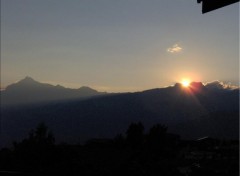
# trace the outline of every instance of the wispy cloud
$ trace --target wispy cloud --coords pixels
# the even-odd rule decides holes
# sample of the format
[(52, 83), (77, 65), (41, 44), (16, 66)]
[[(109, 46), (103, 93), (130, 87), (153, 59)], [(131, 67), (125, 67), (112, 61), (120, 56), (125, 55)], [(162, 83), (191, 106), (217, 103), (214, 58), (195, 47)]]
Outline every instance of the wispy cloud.
[(167, 52), (173, 53), (177, 53), (182, 51), (183, 48), (178, 45), (179, 44), (174, 44), (173, 46), (167, 49)]

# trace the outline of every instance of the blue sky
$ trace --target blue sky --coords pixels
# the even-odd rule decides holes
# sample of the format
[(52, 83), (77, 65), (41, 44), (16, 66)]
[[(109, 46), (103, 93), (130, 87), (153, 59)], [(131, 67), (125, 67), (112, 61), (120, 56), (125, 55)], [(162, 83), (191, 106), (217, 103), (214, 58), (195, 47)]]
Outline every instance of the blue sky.
[(39, 81), (76, 88), (85, 85), (104, 91), (114, 92), (135, 91), (171, 85), (185, 78), (195, 81), (209, 82), (215, 80), (230, 82), (237, 85), (239, 81), (239, 3), (234, 4), (206, 14), (201, 14), (201, 5), (194, 0), (189, 1), (183, 0), (172, 1), (164, 0), (68, 0), (1, 0), (1, 84), (2, 88), (25, 77), (30, 76)]

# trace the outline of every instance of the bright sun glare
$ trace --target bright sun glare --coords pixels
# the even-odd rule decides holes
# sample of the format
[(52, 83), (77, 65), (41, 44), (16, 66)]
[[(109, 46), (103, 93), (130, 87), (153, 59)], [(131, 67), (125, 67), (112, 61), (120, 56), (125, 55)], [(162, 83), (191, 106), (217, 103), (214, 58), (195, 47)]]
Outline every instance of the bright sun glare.
[(190, 81), (188, 80), (184, 80), (181, 82), (184, 87), (188, 87), (190, 83)]

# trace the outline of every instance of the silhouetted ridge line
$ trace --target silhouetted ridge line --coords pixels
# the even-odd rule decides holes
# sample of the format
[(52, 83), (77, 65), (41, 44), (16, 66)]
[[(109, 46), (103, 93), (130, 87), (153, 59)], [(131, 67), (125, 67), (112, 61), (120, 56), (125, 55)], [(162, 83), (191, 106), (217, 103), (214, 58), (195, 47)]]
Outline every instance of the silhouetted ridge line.
[(28, 76), (16, 83), (7, 86), (6, 90), (2, 91), (1, 92), (2, 101), (2, 105), (20, 105), (36, 103), (49, 102), (54, 101), (86, 98), (92, 97), (106, 94), (106, 92), (99, 92), (89, 87), (85, 86), (81, 87), (77, 89), (66, 88), (60, 85), (53, 86), (53, 85), (46, 83), (41, 83)]

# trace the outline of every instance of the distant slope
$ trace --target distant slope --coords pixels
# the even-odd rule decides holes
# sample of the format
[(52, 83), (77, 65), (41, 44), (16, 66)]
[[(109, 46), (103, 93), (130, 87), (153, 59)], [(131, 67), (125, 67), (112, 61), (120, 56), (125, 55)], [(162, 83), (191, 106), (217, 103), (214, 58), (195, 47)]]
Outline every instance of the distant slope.
[(29, 77), (27, 77), (22, 80), (14, 84), (9, 85), (4, 91), (1, 91), (1, 96), (2, 102), (1, 100), (2, 105), (19, 105), (37, 103), (50, 101), (63, 100), (69, 99), (84, 98), (99, 95), (106, 94), (95, 90), (88, 87), (82, 87), (78, 89), (75, 89), (65, 88), (59, 85), (55, 86), (49, 84), (43, 83), (38, 82), (33, 79)]
[(194, 139), (205, 136), (233, 139), (238, 139), (239, 119), (239, 89), (234, 90), (224, 89), (210, 89), (200, 83), (192, 83), (189, 88), (183, 88), (180, 84), (170, 87), (150, 90), (134, 93), (127, 93), (95, 97), (83, 100), (68, 101), (50, 104), (32, 106), (9, 108), (2, 108), (2, 143), (8, 143), (14, 139), (19, 140), (27, 135), (30, 129), (34, 128), (37, 124), (44, 121), (54, 133), (58, 142), (62, 141), (69, 142), (82, 142), (89, 138), (104, 137), (113, 137), (119, 133), (124, 133), (131, 122), (136, 122), (141, 121), (144, 125), (147, 128), (154, 124), (159, 123), (165, 124), (169, 127), (169, 131), (175, 133), (180, 134), (183, 138)]

